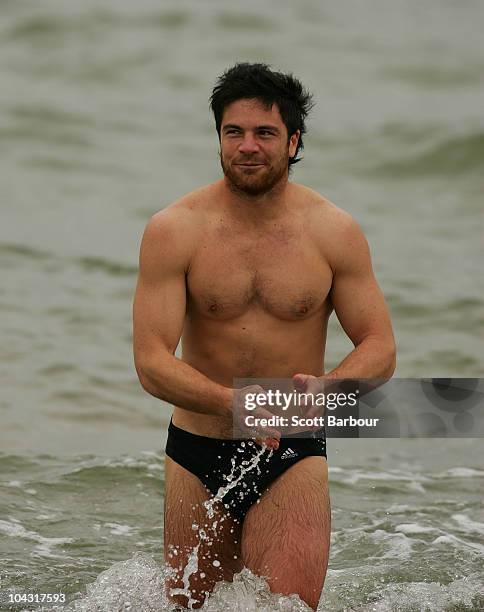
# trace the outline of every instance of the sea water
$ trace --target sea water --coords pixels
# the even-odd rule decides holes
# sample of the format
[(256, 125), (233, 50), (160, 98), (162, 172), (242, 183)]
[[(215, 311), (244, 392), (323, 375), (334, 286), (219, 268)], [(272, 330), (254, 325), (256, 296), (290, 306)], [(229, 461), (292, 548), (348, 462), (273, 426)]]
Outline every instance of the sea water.
[[(329, 476), (332, 505), (332, 530), (330, 562), (319, 610), (477, 610), (484, 603), (482, 561), (484, 550), (484, 521), (481, 490), (484, 483), (484, 468), (480, 464), (478, 440), (448, 440), (443, 454), (440, 440), (377, 440), (332, 440), (328, 442), (330, 462)], [(0, 516), (0, 540), (2, 544), (1, 593), (64, 592), (71, 610), (171, 610), (164, 596), (163, 532), (162, 528), (164, 467), (162, 454), (141, 452), (137, 455), (106, 458), (99, 456), (54, 457), (47, 455), (24, 457), (1, 455), (2, 474)], [(287, 598), (269, 593), (266, 581), (245, 569), (230, 583), (220, 583), (203, 608), (207, 610), (305, 610), (297, 596)], [(196, 550), (187, 574), (196, 568)]]

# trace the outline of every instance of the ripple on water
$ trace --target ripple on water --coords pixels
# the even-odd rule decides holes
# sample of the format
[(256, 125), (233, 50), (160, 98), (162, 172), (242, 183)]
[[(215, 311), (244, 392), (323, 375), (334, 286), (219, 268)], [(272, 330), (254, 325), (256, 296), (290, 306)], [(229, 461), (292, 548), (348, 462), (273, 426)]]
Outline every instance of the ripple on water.
[(372, 169), (375, 174), (401, 178), (414, 178), (418, 176), (453, 175), (468, 174), (479, 170), (482, 166), (482, 160), (484, 153), (484, 133), (472, 133), (474, 134), (458, 135), (444, 139), (434, 144), (429, 145), (427, 149), (422, 152), (416, 152), (410, 156), (383, 162)]
[(441, 612), (445, 610), (482, 610), (484, 606), (484, 590), (482, 586), (482, 577), (475, 574), (468, 577), (459, 579), (446, 584), (438, 582), (410, 582), (402, 584), (394, 584), (386, 585), (368, 598), (371, 602), (358, 609), (364, 612), (392, 612), (425, 610), (425, 612)]

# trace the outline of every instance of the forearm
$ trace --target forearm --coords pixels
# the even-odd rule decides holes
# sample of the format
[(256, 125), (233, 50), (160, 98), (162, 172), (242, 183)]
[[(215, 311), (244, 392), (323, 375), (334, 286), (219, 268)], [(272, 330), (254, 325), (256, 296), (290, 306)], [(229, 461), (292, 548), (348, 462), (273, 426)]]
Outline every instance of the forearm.
[(156, 363), (142, 367), (137, 367), (138, 375), (143, 388), (152, 395), (169, 403), (191, 411), (203, 414), (221, 415), (225, 416), (231, 414), (233, 390), (211, 380), (197, 370), (170, 353), (166, 353), (159, 358)]
[(339, 365), (328, 373), (324, 375), (324, 379), (361, 379), (388, 380), (392, 375), (395, 369), (396, 361), (396, 356), (395, 345), (393, 339), (385, 340), (374, 337), (368, 337), (358, 344), (352, 352), (347, 355)]

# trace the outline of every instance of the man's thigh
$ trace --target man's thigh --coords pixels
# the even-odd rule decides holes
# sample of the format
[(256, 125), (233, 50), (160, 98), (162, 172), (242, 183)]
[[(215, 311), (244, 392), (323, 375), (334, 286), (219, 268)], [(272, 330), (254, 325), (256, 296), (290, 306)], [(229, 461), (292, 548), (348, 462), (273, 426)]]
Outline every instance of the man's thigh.
[(166, 457), (165, 470), (165, 504), (164, 537), (165, 562), (171, 567), (171, 575), (166, 584), (169, 598), (185, 606), (189, 603), (187, 596), (176, 591), (180, 589), (186, 592), (189, 586), (193, 607), (198, 607), (203, 603), (206, 593), (210, 593), (217, 581), (224, 580), (232, 581), (233, 574), (243, 569), (240, 549), (241, 537), (241, 528), (223, 508), (214, 506), (214, 515), (210, 518), (204, 505), (212, 496), (197, 477), (173, 461), (170, 457)]
[(276, 479), (262, 496), (259, 503), (252, 506), (245, 519), (242, 537), (242, 557), (245, 565), (255, 573), (266, 577), (272, 591), (285, 594), (296, 593), (312, 607), (316, 609), (323, 586), (328, 563), (330, 539), (331, 517), (328, 485), (327, 466), (325, 458), (313, 456), (301, 460)]

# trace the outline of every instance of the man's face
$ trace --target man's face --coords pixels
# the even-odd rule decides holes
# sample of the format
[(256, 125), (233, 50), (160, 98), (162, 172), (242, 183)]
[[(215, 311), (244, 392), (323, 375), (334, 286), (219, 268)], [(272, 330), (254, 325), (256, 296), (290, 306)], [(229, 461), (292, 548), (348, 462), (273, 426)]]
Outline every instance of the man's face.
[(280, 181), (287, 178), (289, 158), (295, 155), (299, 134), (299, 130), (288, 140), (288, 134), (276, 104), (268, 109), (258, 99), (240, 99), (225, 107), (221, 125), (221, 150), (220, 155), (223, 172), (228, 181), (238, 190), (252, 196), (262, 195), (268, 192)]

